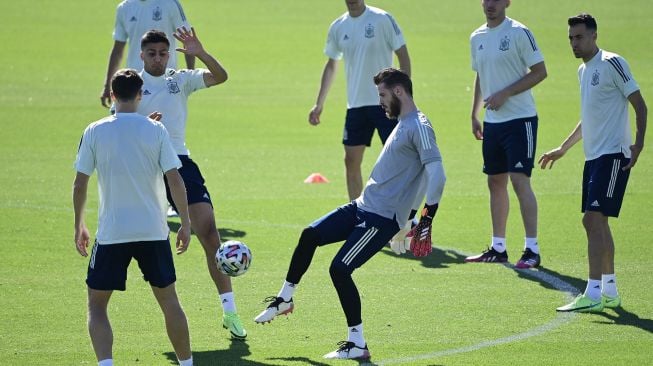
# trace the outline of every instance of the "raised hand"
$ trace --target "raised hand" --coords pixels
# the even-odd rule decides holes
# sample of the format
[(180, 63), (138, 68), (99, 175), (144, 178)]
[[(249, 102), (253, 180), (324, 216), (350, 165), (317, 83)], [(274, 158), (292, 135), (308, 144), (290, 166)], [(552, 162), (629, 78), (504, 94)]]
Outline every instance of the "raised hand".
[(177, 48), (175, 50), (191, 56), (198, 56), (206, 52), (205, 51), (201, 43), (197, 37), (196, 32), (192, 26), (190, 31), (185, 28), (186, 27), (176, 28), (176, 32), (172, 35), (183, 44), (183, 48)]

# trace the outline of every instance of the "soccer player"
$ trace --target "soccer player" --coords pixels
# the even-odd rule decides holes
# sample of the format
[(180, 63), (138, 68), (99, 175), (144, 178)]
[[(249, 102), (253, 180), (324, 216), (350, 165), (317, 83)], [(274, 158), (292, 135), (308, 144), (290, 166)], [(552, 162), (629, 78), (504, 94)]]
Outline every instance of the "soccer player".
[(258, 323), (269, 322), (279, 315), (291, 313), (294, 309), (293, 294), (310, 264), (317, 247), (345, 240), (332, 262), (329, 272), (344, 311), (348, 327), (348, 337), (336, 350), (325, 355), (329, 359), (367, 359), (370, 355), (363, 333), (360, 296), (352, 278), (353, 271), (360, 267), (380, 251), (408, 220), (413, 202), (424, 197), (416, 197), (424, 175), (426, 175), (426, 201), (410, 247), (415, 256), (427, 256), (431, 251), (431, 225), (440, 201), (445, 181), (442, 159), (430, 121), (415, 105), (412, 95), (412, 83), (407, 73), (396, 69), (388, 68), (379, 72), (373, 79), (377, 87), (381, 105), (389, 118), (398, 119), (398, 123), (390, 135), (378, 158), (364, 191), (360, 197), (334, 210), (313, 222), (303, 230), (293, 254), (284, 284), (278, 294), (267, 299), (271, 303), (254, 319)]
[(388, 119), (378, 103), (377, 90), (371, 79), (379, 70), (392, 66), (393, 52), (397, 55), (400, 68), (410, 76), (411, 67), (408, 51), (400, 28), (391, 15), (384, 10), (366, 5), (364, 0), (346, 0), (347, 12), (335, 20), (330, 26), (324, 52), (328, 58), (324, 67), (316, 103), (309, 112), (308, 120), (311, 125), (317, 125), (321, 122), (320, 117), (329, 90), (334, 80), (339, 60), (344, 59), (347, 83), (347, 110), (342, 142), (344, 146), (347, 188), (349, 199), (353, 200), (360, 196), (363, 186), (361, 168), (365, 147), (370, 145), (376, 128), (383, 145), (397, 122)]
[[(490, 208), (493, 232), (490, 247), (479, 255), (467, 257), (465, 262), (507, 262), (506, 229), (509, 207), (508, 182), (510, 181), (518, 199), (525, 232), (524, 252), (516, 264), (516, 268), (531, 268), (539, 266), (541, 261), (537, 237), (537, 201), (530, 182), (531, 173), (534, 165), (538, 120), (536, 109), (531, 89), (547, 76), (544, 60), (531, 31), (524, 25), (506, 16), (506, 9), (510, 4), (510, 0), (482, 0), (481, 3), (487, 22), (472, 33), (470, 38), (472, 67), (476, 73), (471, 118), (472, 133), (478, 141), (482, 139), (483, 171), (486, 175), (490, 194)], [(478, 116), (481, 108), (485, 108), (484, 121), (482, 127)]]
[[(585, 291), (572, 302), (556, 309), (563, 312), (599, 312), (606, 308), (615, 308), (621, 306), (621, 298), (617, 290), (614, 266), (614, 242), (608, 222), (608, 217), (618, 217), (622, 203), (630, 172), (635, 165), (643, 148), (647, 121), (647, 107), (626, 60), (617, 54), (600, 49), (597, 45), (597, 22), (590, 14), (579, 14), (568, 19), (570, 45), (575, 57), (584, 60), (578, 70), (581, 99), (581, 119), (571, 133), (559, 147), (544, 154), (539, 160), (542, 168), (550, 167), (582, 138), (585, 157), (582, 188), (581, 210), (584, 214), (582, 220), (588, 239), (589, 276)], [(634, 145), (632, 142), (627, 103), (632, 105), (636, 118), (636, 131)]]
[[(105, 83), (100, 97), (102, 105), (108, 108), (110, 104), (109, 91), (109, 81), (119, 67), (124, 54), (125, 44), (129, 43), (127, 51), (126, 67), (138, 70), (143, 69), (143, 63), (140, 57), (140, 37), (149, 30), (156, 29), (163, 31), (171, 40), (170, 50), (174, 51), (176, 47), (175, 40), (172, 36), (176, 29), (182, 27), (191, 28), (179, 0), (124, 0), (117, 6), (115, 24), (113, 32), (114, 43), (109, 58)], [(188, 69), (193, 69), (195, 64), (195, 58), (189, 55), (184, 55)], [(176, 69), (177, 61), (176, 56), (168, 59), (168, 68)]]
[(112, 355), (113, 333), (107, 313), (108, 302), (114, 290), (125, 291), (128, 264), (132, 258), (136, 259), (146, 281), (150, 283), (153, 293), (163, 312), (168, 335), (181, 365), (193, 365), (187, 320), (175, 290), (176, 275), (168, 236), (169, 230), (166, 222), (163, 172), (168, 180), (172, 196), (181, 218), (176, 244), (177, 254), (185, 252), (189, 244), (191, 227), (183, 181), (177, 169), (181, 167), (164, 126), (158, 122), (136, 113), (141, 96), (142, 79), (134, 69), (119, 70), (111, 80), (111, 97), (116, 107), (116, 114), (90, 124), (85, 130), (80, 143), (75, 165), (77, 172), (73, 187), (73, 199), (75, 219), (75, 241), (78, 252), (86, 258), (90, 236), (84, 220), (84, 212), (90, 175), (97, 169), (99, 196), (99, 215), (97, 232), (89, 263), (86, 281), (88, 289), (88, 328), (99, 366), (113, 365)]
[[(219, 271), (215, 259), (215, 255), (220, 245), (220, 238), (215, 222), (212, 201), (199, 168), (191, 158), (185, 139), (187, 120), (187, 102), (189, 95), (198, 90), (220, 84), (227, 80), (227, 73), (220, 63), (213, 56), (206, 52), (193, 29), (179, 28), (173, 35), (185, 47), (176, 49), (186, 55), (196, 57), (204, 63), (208, 69), (178, 70), (166, 68), (167, 62), (170, 56), (169, 51), (170, 43), (164, 32), (153, 30), (144, 34), (141, 41), (142, 57), (145, 67), (140, 73), (144, 80), (143, 97), (138, 109), (139, 114), (147, 115), (155, 111), (161, 112), (163, 116), (161, 120), (170, 133), (172, 144), (183, 165), (180, 172), (187, 189), (188, 202), (193, 231), (197, 236), (204, 249), (209, 273), (216, 286), (223, 309), (223, 327), (230, 330), (232, 337), (243, 339), (248, 336), (236, 312), (236, 306), (230, 278)], [(168, 200), (174, 209), (174, 203), (168, 194)]]

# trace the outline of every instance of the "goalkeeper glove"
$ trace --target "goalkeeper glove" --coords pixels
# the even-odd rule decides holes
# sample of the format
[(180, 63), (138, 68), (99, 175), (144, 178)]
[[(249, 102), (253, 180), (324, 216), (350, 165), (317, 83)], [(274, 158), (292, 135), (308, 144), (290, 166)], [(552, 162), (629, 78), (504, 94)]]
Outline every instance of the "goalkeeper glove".
[(417, 226), (415, 226), (411, 232), (413, 236), (410, 243), (410, 249), (415, 256), (418, 257), (426, 256), (431, 253), (432, 249), (431, 235), (432, 229), (432, 221), (438, 207), (437, 203), (433, 205), (425, 204), (424, 208), (423, 208), (421, 217)]

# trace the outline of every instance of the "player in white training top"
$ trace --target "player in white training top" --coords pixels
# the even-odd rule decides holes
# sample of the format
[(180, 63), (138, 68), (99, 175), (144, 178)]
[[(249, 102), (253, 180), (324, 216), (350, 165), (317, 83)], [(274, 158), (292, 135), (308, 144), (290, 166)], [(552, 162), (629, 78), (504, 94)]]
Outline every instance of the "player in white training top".
[(345, 161), (348, 196), (352, 200), (359, 196), (363, 187), (361, 168), (365, 147), (370, 145), (376, 128), (383, 145), (397, 122), (388, 119), (378, 103), (378, 97), (376, 88), (372, 81), (374, 75), (382, 69), (392, 66), (393, 52), (397, 55), (400, 69), (410, 75), (410, 59), (401, 29), (390, 14), (381, 9), (365, 5), (364, 0), (345, 0), (348, 11), (334, 21), (330, 26), (324, 53), (329, 58), (324, 67), (316, 103), (309, 112), (308, 120), (310, 124), (317, 125), (321, 122), (320, 117), (329, 90), (333, 82), (339, 59), (344, 59), (347, 83), (347, 110), (342, 142), (345, 150)]
[[(177, 28), (185, 27), (190, 30), (190, 25), (179, 0), (124, 0), (117, 6), (115, 22), (113, 33), (114, 44), (109, 57), (106, 78), (101, 97), (101, 102), (106, 108), (110, 105), (108, 84), (112, 76), (120, 66), (123, 57), (125, 46), (128, 42), (126, 63), (126, 67), (138, 70), (143, 69), (143, 63), (140, 57), (140, 46), (141, 36), (146, 32), (153, 29), (165, 32), (171, 42), (170, 49), (172, 53), (176, 48), (175, 39), (171, 36)], [(193, 69), (195, 62), (194, 57), (185, 54), (187, 69)], [(167, 68), (177, 69), (177, 58), (174, 56), (169, 58)]]
[(73, 198), (75, 217), (75, 241), (78, 252), (86, 258), (90, 236), (84, 221), (84, 211), (90, 175), (97, 170), (99, 197), (97, 234), (89, 262), (86, 281), (88, 289), (88, 329), (99, 366), (113, 366), (112, 346), (113, 338), (107, 307), (113, 291), (125, 291), (128, 264), (135, 259), (163, 312), (168, 335), (181, 365), (193, 366), (187, 320), (179, 302), (175, 288), (176, 275), (168, 236), (169, 232), (165, 212), (165, 190), (163, 175), (169, 180), (173, 198), (180, 212), (181, 226), (177, 234), (177, 255), (185, 252), (190, 241), (191, 230), (184, 184), (178, 170), (181, 164), (172, 147), (165, 126), (136, 112), (141, 96), (142, 80), (134, 69), (119, 70), (111, 80), (111, 96), (116, 106), (116, 113), (91, 124), (86, 128), (80, 142), (75, 165), (77, 172), (73, 188)]
[[(559, 307), (557, 311), (600, 312), (606, 307), (615, 308), (621, 305), (621, 298), (617, 290), (614, 266), (614, 243), (608, 221), (609, 216), (618, 217), (630, 172), (635, 165), (643, 148), (647, 121), (647, 107), (627, 62), (619, 55), (601, 49), (596, 45), (597, 33), (597, 22), (590, 14), (580, 14), (568, 19), (570, 44), (576, 58), (582, 58), (583, 62), (578, 69), (581, 97), (581, 119), (572, 132), (559, 147), (544, 154), (539, 161), (542, 167), (551, 166), (582, 138), (586, 162), (583, 173), (581, 210), (584, 214), (582, 221), (588, 238), (589, 277), (585, 291), (569, 304)], [(632, 104), (636, 117), (635, 143), (632, 142), (628, 111), (628, 103)]]
[(236, 312), (236, 306), (230, 278), (219, 271), (215, 261), (215, 255), (220, 245), (220, 237), (216, 227), (212, 201), (199, 168), (191, 158), (185, 142), (185, 135), (187, 120), (187, 104), (188, 96), (197, 90), (220, 84), (227, 80), (227, 73), (220, 63), (213, 56), (206, 52), (193, 29), (179, 28), (173, 36), (184, 45), (179, 51), (187, 55), (195, 56), (206, 65), (207, 69), (185, 70), (177, 70), (165, 68), (169, 57), (169, 42), (165, 33), (158, 31), (149, 31), (142, 37), (141, 45), (144, 68), (141, 73), (144, 80), (142, 98), (138, 112), (146, 116), (155, 110), (163, 114), (162, 122), (169, 131), (173, 146), (183, 165), (180, 171), (186, 185), (189, 208), (193, 231), (197, 236), (203, 246), (209, 273), (217, 288), (223, 310), (223, 326), (228, 329), (235, 338), (245, 338), (247, 334)]
[[(482, 140), (483, 170), (487, 177), (490, 194), (490, 208), (492, 223), (492, 245), (480, 255), (466, 257), (465, 262), (507, 262), (506, 229), (509, 207), (508, 181), (510, 181), (518, 199), (525, 232), (524, 252), (516, 264), (516, 268), (530, 268), (540, 266), (540, 256), (537, 241), (537, 201), (529, 180), (533, 169), (537, 135), (538, 118), (531, 89), (547, 76), (544, 60), (533, 35), (526, 26), (506, 16), (506, 9), (510, 4), (510, 0), (480, 0), (487, 22), (473, 32), (470, 38), (472, 62), (472, 67), (476, 74), (471, 119), (472, 132), (477, 140)], [(478, 116), (483, 107), (485, 111), (482, 127)]]

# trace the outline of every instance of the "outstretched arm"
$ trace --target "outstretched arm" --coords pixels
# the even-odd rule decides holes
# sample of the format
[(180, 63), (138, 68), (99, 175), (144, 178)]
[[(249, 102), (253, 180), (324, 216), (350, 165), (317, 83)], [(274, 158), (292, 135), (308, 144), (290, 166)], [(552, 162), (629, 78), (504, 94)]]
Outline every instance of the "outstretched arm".
[(190, 31), (183, 27), (177, 29), (173, 36), (183, 44), (183, 48), (177, 48), (176, 50), (183, 53), (187, 56), (191, 56), (199, 58), (206, 66), (210, 73), (204, 73), (204, 81), (206, 86), (209, 87), (223, 83), (229, 78), (226, 71), (219, 62), (219, 61), (207, 52), (206, 52), (198, 38), (193, 27), (191, 27)]
[(575, 128), (567, 138), (563, 142), (560, 146), (543, 154), (538, 161), (542, 169), (546, 168), (547, 164), (551, 163), (549, 167), (551, 169), (555, 161), (559, 159), (573, 146), (582, 139), (581, 121), (579, 121)]

